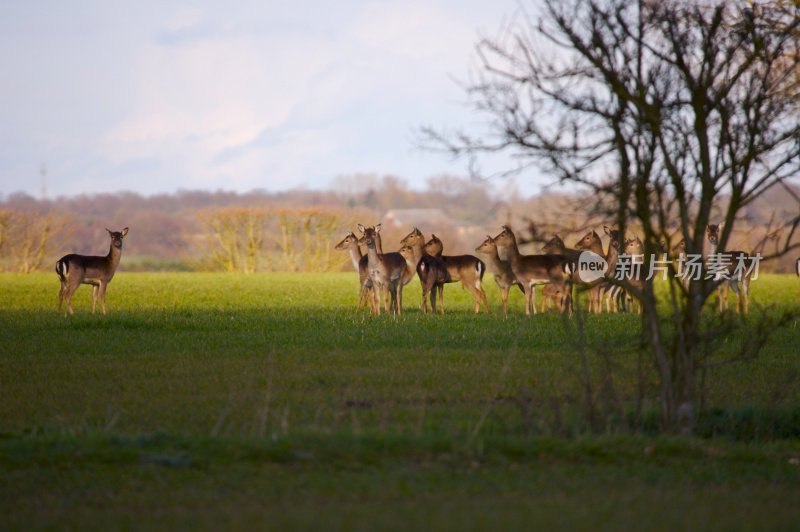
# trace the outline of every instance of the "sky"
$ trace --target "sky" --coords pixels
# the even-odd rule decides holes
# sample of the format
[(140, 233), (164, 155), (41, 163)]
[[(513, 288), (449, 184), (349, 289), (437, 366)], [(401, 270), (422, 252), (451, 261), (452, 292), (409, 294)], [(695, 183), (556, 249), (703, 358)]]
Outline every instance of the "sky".
[(125, 191), (148, 195), (186, 190), (277, 191), (295, 188), (328, 189), (338, 176), (363, 173), (390, 174), (405, 180), (412, 188), (424, 188), (428, 178), (440, 174), (467, 175), (467, 163), (416, 148), (414, 140), (420, 126), (459, 127), (475, 121), (458, 80), (465, 81), (475, 63), (474, 46), (480, 35), (494, 33), (517, 11), (517, 0), (356, 0), (291, 2), (266, 0), (108, 2), (104, 0), (46, 1), (0, 0), (0, 196), (21, 191), (38, 198)]

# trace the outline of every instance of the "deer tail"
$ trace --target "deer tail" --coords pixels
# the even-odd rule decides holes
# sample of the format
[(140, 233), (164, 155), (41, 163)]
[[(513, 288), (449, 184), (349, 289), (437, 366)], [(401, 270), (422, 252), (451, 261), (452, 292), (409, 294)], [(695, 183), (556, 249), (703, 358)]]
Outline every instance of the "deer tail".
[(69, 262), (62, 260), (57, 261), (55, 266), (55, 270), (59, 278), (63, 282), (67, 281), (66, 277), (69, 271)]

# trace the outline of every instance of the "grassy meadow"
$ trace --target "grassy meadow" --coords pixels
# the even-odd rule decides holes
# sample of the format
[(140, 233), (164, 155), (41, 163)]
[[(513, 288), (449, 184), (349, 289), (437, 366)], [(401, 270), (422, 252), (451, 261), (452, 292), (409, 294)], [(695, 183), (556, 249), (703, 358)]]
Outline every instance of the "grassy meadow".
[[(695, 438), (677, 438), (657, 434), (657, 391), (650, 361), (640, 355), (640, 317), (629, 314), (586, 316), (589, 366), (606, 422), (603, 433), (590, 433), (580, 414), (583, 392), (574, 321), (552, 313), (525, 318), (521, 293), (512, 292), (509, 316), (501, 315), (499, 292), (490, 277), (485, 283), (493, 314), (472, 315), (472, 296), (455, 285), (445, 287), (445, 316), (422, 315), (417, 280), (404, 289), (404, 314), (397, 318), (356, 313), (356, 274), (117, 273), (107, 292), (108, 315), (91, 315), (91, 288), (83, 285), (73, 297), (74, 316), (57, 313), (58, 282), (55, 274), (0, 275), (0, 530), (65, 529), (410, 529), (675, 529), (798, 530), (800, 520), (800, 321), (775, 331), (758, 359), (714, 368), (705, 375), (704, 412)], [(800, 306), (796, 277), (763, 275), (753, 283), (750, 320), (759, 320), (758, 306), (771, 301), (770, 314)], [(723, 355), (744, 340), (735, 334), (717, 341)]]

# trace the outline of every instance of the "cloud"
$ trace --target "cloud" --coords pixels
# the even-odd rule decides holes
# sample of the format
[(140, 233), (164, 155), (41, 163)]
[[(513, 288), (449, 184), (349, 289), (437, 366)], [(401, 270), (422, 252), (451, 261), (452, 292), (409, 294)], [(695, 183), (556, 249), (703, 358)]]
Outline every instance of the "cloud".
[[(505, 9), (475, 2), (376, 1), (316, 2), (287, 5), (280, 3), (147, 3), (115, 9), (90, 1), (97, 8), (75, 13), (62, 9), (56, 38), (28, 39), (23, 30), (0, 41), (4, 48), (22, 42), (29, 47), (20, 64), (7, 52), (0, 56), (18, 82), (13, 89), (0, 89), (4, 107), (12, 108), (7, 125), (0, 138), (9, 144), (0, 153), (0, 172), (30, 164), (34, 176), (44, 158), (51, 170), (52, 188), (63, 194), (130, 188), (119, 184), (124, 179), (144, 194), (186, 188), (289, 188), (295, 184), (323, 187), (334, 175), (362, 171), (389, 172), (418, 183), (448, 167), (449, 161), (410, 157), (408, 139), (412, 127), (458, 119), (464, 111), (455, 103), (461, 92), (449, 77), (464, 75), (477, 28), (488, 11)], [(0, 191), (10, 192), (20, 187), (4, 173), (0, 175)], [(57, 57), (36, 73), (31, 61)], [(40, 14), (32, 11), (22, 25), (33, 26)], [(47, 86), (48, 75), (57, 75), (56, 83)]]

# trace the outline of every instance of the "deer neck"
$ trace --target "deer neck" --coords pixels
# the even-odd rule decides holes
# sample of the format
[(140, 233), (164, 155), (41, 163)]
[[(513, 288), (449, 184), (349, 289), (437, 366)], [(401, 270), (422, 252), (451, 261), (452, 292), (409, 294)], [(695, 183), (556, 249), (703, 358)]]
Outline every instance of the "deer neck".
[(712, 255), (716, 254), (717, 252), (718, 246), (718, 242), (716, 243), (712, 243), (710, 240), (709, 242), (709, 254)]
[(121, 247), (117, 247), (112, 243), (108, 254), (106, 257), (106, 262), (110, 265), (112, 270), (116, 268), (120, 262), (121, 254)]
[(520, 252), (515, 238), (512, 238), (510, 241), (508, 248), (509, 248), (510, 262), (513, 264), (517, 264), (521, 260), (522, 256)]
[(356, 270), (360, 269), (358, 268), (363, 255), (359, 246), (356, 241), (355, 245), (350, 246), (349, 251), (350, 257), (353, 264)]
[(608, 271), (613, 273), (614, 270), (618, 261), (619, 253), (618, 247), (615, 246), (611, 243), (609, 243), (608, 253), (606, 255), (606, 262), (608, 265)]
[(376, 264), (380, 261), (379, 256), (374, 241), (372, 244), (373, 245), (367, 244), (367, 249), (368, 263), (372, 264)]
[(504, 262), (500, 258), (498, 251), (496, 247), (492, 247), (487, 254), (490, 263), (496, 266), (500, 265)]
[[(589, 246), (588, 250), (596, 254), (601, 257), (607, 257), (607, 255), (604, 251), (601, 242), (597, 241), (598, 242), (593, 242), (591, 246)], [(609, 246), (609, 254), (611, 251), (611, 246)]]
[(419, 238), (415, 239), (413, 243), (409, 245), (413, 250), (415, 259), (418, 263), (422, 256), (427, 255), (427, 253), (424, 248), (425, 245), (424, 238)]
[(418, 265), (421, 259), (426, 253), (424, 250), (424, 247), (421, 242), (415, 242), (414, 245), (410, 246), (413, 252), (413, 258), (415, 266)]

